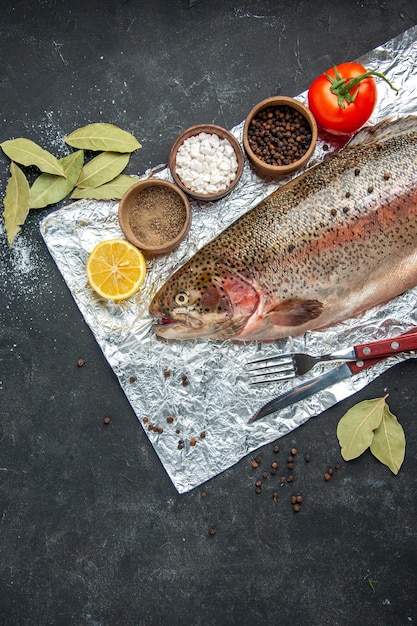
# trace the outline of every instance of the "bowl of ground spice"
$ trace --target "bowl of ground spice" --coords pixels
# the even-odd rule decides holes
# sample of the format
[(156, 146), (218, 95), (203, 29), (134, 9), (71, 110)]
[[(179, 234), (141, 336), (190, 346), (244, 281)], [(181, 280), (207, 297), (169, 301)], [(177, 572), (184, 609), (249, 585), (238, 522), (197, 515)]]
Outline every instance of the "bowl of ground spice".
[(202, 201), (217, 201), (232, 191), (237, 184), (242, 174), (243, 168), (243, 153), (239, 143), (231, 132), (219, 126), (211, 124), (202, 124), (190, 127), (181, 133), (172, 145), (169, 157), (169, 166), (175, 182), (191, 198)]
[(317, 139), (317, 122), (309, 109), (296, 99), (284, 96), (277, 96), (263, 100), (252, 109), (245, 120), (243, 132), (243, 145), (248, 158), (258, 175), (266, 179), (278, 179), (291, 173), (303, 167), (310, 159), (314, 151)]
[(191, 212), (189, 200), (183, 192), (174, 184), (168, 181), (156, 179), (148, 179), (139, 182), (129, 188), (122, 198), (119, 205), (118, 216), (120, 227), (127, 240), (134, 244), (147, 256), (155, 256), (173, 251), (187, 235), (191, 224)]

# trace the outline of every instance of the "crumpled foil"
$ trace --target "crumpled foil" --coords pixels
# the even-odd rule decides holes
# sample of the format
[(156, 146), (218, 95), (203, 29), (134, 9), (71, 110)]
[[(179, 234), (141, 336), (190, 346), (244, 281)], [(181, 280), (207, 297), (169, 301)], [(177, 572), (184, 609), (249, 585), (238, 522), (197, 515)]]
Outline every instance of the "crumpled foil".
[[(148, 271), (144, 285), (136, 296), (117, 304), (102, 300), (93, 293), (87, 282), (85, 267), (90, 250), (101, 240), (122, 236), (117, 217), (118, 202), (82, 200), (48, 215), (41, 223), (41, 233), (76, 302), (116, 375), (139, 421), (178, 492), (184, 493), (220, 473), (259, 447), (274, 441), (341, 400), (358, 391), (388, 368), (407, 357), (398, 355), (322, 392), (252, 424), (247, 421), (262, 405), (302, 381), (319, 373), (321, 368), (296, 380), (255, 387), (250, 385), (245, 362), (278, 352), (299, 351), (321, 354), (368, 341), (397, 335), (417, 325), (417, 287), (383, 306), (376, 307), (359, 316), (320, 332), (310, 332), (303, 336), (269, 344), (203, 340), (169, 341), (157, 338), (153, 332), (148, 307), (153, 296), (169, 275), (206, 243), (232, 222), (289, 179), (267, 184), (255, 175), (246, 160), (241, 182), (228, 196), (214, 203), (192, 203), (192, 227), (188, 237), (175, 252), (147, 263)], [(376, 69), (386, 74), (399, 90), (398, 96), (384, 81), (378, 80), (378, 103), (370, 124), (390, 115), (397, 117), (417, 112), (417, 27), (413, 27), (358, 60), (369, 69)], [(342, 148), (345, 140), (329, 136), (320, 137), (309, 167)], [(144, 173), (140, 178), (156, 177), (173, 180), (166, 165)], [(241, 142), (243, 122), (231, 130)], [(149, 431), (149, 425), (159, 427), (164, 432)], [(306, 101), (305, 92), (297, 98)]]

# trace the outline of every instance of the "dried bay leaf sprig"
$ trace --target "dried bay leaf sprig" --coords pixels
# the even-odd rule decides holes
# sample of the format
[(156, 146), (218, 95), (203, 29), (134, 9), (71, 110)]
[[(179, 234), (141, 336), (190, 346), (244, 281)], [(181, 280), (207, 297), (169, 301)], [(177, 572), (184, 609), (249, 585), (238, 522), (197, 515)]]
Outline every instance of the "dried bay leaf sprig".
[(76, 187), (71, 195), (71, 199), (85, 199), (108, 200), (115, 200), (120, 199), (129, 188), (139, 181), (136, 177), (120, 174), (112, 180), (95, 188), (86, 188)]
[(40, 171), (65, 177), (65, 173), (62, 166), (56, 157), (36, 144), (35, 142), (25, 138), (16, 138), (18, 139), (4, 141), (0, 145), (5, 154), (13, 161), (22, 165), (27, 166), (35, 165)]
[(121, 129), (114, 125), (106, 123), (93, 123), (76, 130), (65, 138), (66, 143), (76, 148), (94, 151), (109, 151), (125, 153), (130, 153), (142, 147), (141, 144), (129, 133)]
[(347, 461), (358, 457), (368, 448), (379, 461), (388, 466), (393, 473), (397, 475), (405, 456), (406, 441), (403, 429), (387, 405), (385, 397), (361, 402), (350, 409), (340, 420), (337, 427), (337, 435), (341, 449), (342, 457)]
[(77, 186), (83, 188), (93, 188), (98, 187), (111, 181), (123, 171), (129, 162), (130, 154), (119, 153), (113, 152), (103, 152), (88, 162), (82, 169), (77, 182)]
[(84, 158), (84, 153), (81, 149), (59, 160), (67, 177), (65, 178), (45, 173), (40, 175), (35, 181), (31, 188), (31, 192), (30, 209), (43, 208), (48, 205), (57, 203), (64, 199), (74, 188), (76, 184), (83, 166)]
[(10, 165), (10, 177), (7, 184), (4, 202), (4, 220), (9, 244), (11, 245), (15, 237), (21, 229), (21, 225), (24, 223), (29, 212), (30, 202), (30, 189), (29, 184), (22, 170), (12, 161)]
[[(121, 174), (127, 165), (133, 151), (141, 148), (141, 144), (129, 133), (112, 124), (99, 123), (88, 125), (73, 132), (64, 139), (67, 144), (79, 150), (59, 159), (29, 139), (21, 138), (4, 141), (0, 145), (5, 154), (11, 159), (10, 176), (6, 186), (3, 215), (8, 242), (11, 245), (26, 219), (30, 209), (39, 209), (61, 201), (73, 191), (72, 199), (83, 198), (116, 200), (121, 198), (126, 190), (138, 181), (136, 177)], [(24, 166), (35, 166), (41, 173), (30, 187), (28, 179), (17, 163)], [(84, 165), (85, 150), (102, 152)]]

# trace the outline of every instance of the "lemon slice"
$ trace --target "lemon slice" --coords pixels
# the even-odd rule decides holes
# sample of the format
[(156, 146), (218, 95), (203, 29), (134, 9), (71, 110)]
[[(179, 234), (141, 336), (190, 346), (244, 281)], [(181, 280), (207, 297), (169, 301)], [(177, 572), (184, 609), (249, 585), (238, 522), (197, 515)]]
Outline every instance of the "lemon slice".
[(117, 238), (103, 241), (96, 245), (87, 259), (86, 270), (89, 283), (95, 292), (104, 298), (110, 300), (120, 300), (125, 299), (136, 293), (143, 282), (146, 274), (146, 261), (141, 251), (126, 240)]

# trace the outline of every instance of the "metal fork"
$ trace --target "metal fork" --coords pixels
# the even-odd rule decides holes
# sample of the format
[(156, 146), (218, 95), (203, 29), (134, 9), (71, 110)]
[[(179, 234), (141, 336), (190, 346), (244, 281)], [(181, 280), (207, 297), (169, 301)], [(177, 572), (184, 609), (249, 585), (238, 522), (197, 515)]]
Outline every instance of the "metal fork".
[(318, 364), (329, 362), (344, 362), (357, 360), (355, 352), (350, 348), (337, 353), (323, 355), (315, 357), (304, 353), (287, 353), (249, 362), (248, 366), (255, 366), (250, 369), (251, 384), (260, 384), (288, 380), (305, 374)]
[(407, 333), (401, 336), (389, 339), (380, 340), (347, 348), (334, 353), (317, 356), (313, 356), (303, 353), (287, 353), (248, 362), (251, 384), (260, 384), (288, 380), (303, 375), (320, 363), (337, 362), (361, 361), (379, 356), (386, 356), (417, 349), (417, 330), (413, 329)]

